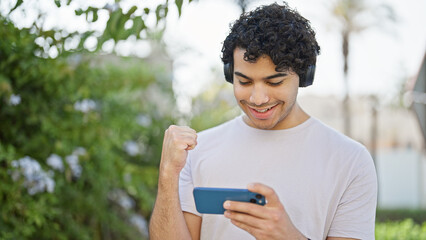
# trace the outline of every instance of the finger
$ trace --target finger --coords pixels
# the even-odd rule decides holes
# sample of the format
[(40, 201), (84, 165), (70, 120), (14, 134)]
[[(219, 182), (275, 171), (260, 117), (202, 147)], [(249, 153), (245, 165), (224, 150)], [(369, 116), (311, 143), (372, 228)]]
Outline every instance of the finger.
[(195, 148), (197, 144), (197, 134), (189, 133), (187, 133), (183, 136), (181, 137), (183, 138), (185, 145), (186, 143), (185, 150), (191, 150)]
[(188, 144), (186, 149), (184, 150), (192, 150), (196, 147), (197, 143), (197, 141), (193, 142), (195, 143), (189, 144)]
[(278, 196), (272, 188), (266, 185), (259, 183), (252, 183), (247, 186), (247, 187), (249, 191), (257, 193), (264, 195), (267, 201), (267, 205), (271, 206), (278, 205), (278, 204), (281, 205), (281, 203)]
[(179, 138), (175, 139), (174, 143), (178, 148), (179, 149), (190, 150), (194, 149), (197, 144), (196, 137), (190, 136), (182, 136)]
[(195, 131), (185, 130), (175, 134), (176, 139), (182, 139), (187, 141), (188, 145), (192, 145), (196, 144), (196, 141), (198, 136), (196, 132)]
[(187, 126), (181, 126), (171, 125), (166, 131), (166, 135), (173, 135), (171, 136), (178, 134), (184, 134), (188, 133), (189, 134), (195, 135), (198, 133), (195, 130)]
[(262, 226), (266, 224), (266, 221), (263, 219), (252, 216), (244, 213), (227, 210), (226, 212), (225, 210), (224, 216), (232, 220), (234, 220), (244, 224), (252, 228), (259, 228), (259, 226)]
[(197, 134), (197, 132), (193, 129), (187, 126), (180, 126), (172, 125), (165, 131), (170, 135), (176, 135), (187, 134), (196, 136)]
[(188, 127), (181, 127), (172, 125), (169, 128), (166, 132), (165, 141), (165, 143), (178, 147), (178, 149), (187, 150), (193, 149), (197, 144), (197, 135), (195, 131), (196, 130), (191, 129)]
[(197, 138), (198, 136), (195, 130), (189, 128), (187, 132), (183, 133), (187, 140), (187, 146), (185, 150), (191, 150), (195, 148), (197, 144)]
[(196, 131), (193, 129), (187, 126), (181, 126), (181, 128), (189, 132), (196, 134)]
[(225, 201), (224, 206), (225, 209), (234, 212), (238, 212), (251, 215), (258, 218), (263, 219), (268, 219), (269, 214), (269, 210), (263, 206), (258, 205), (253, 203), (234, 201), (231, 201), (227, 200), (229, 201)]

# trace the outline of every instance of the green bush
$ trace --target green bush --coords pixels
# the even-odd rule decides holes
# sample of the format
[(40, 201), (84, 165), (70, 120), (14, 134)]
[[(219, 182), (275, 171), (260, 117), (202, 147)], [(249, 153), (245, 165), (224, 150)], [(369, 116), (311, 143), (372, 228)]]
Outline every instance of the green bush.
[(163, 69), (151, 66), (141, 60), (119, 59), (118, 63), (102, 63), (102, 58), (95, 58), (81, 53), (55, 59), (44, 58), (36, 52), (43, 52), (43, 48), (34, 43), (37, 36), (28, 29), (18, 29), (7, 19), (0, 17), (0, 104), (0, 239), (140, 239), (146, 236), (146, 220), (150, 215), (156, 191), (157, 168), (160, 157), (163, 130), (174, 121), (172, 114), (174, 107), (169, 73)]
[(218, 125), (227, 121), (241, 114), (241, 109), (237, 105), (233, 94), (231, 84), (224, 82), (220, 84), (216, 83), (212, 83), (200, 94), (192, 99), (192, 106), (190, 119), (189, 124), (191, 127), (197, 131), (201, 131)]
[(382, 222), (376, 223), (376, 228), (375, 233), (377, 240), (422, 240), (426, 239), (426, 221), (422, 224), (417, 224), (411, 219), (406, 219), (406, 220), (395, 222)]
[(376, 213), (376, 221), (379, 222), (400, 221), (406, 219), (411, 219), (416, 223), (420, 224), (424, 222), (426, 222), (426, 210), (416, 209), (378, 209)]

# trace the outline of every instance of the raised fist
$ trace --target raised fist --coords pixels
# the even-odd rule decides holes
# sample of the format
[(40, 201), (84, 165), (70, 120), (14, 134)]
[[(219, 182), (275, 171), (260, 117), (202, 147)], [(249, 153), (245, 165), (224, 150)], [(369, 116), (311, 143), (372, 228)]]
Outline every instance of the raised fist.
[(165, 132), (163, 143), (162, 153), (160, 167), (160, 172), (164, 172), (168, 174), (179, 174), (186, 162), (188, 151), (194, 149), (197, 144), (197, 135), (196, 131), (186, 126), (179, 126), (171, 125)]

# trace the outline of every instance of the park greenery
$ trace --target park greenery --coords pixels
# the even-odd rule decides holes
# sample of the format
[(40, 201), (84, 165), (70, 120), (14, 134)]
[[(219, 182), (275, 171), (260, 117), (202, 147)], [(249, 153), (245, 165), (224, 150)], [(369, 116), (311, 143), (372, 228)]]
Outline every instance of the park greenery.
[[(86, 16), (88, 23), (96, 22), (99, 11), (107, 11), (109, 16), (104, 32), (93, 31), (68, 33), (61, 29), (44, 29), (35, 22), (31, 26), (18, 28), (8, 15), (16, 11), (21, 11), (23, 0), (18, 0), (7, 14), (0, 15), (0, 239), (147, 239), (147, 225), (155, 198), (159, 163), (164, 130), (171, 124), (175, 124), (184, 117), (178, 114), (172, 88), (171, 71), (167, 64), (153, 63), (147, 60), (130, 57), (121, 57), (103, 52), (102, 47), (104, 43), (111, 40), (115, 43), (125, 40), (132, 36), (139, 39), (152, 37), (149, 41), (161, 41), (162, 23), (166, 18), (169, 7), (175, 7), (181, 14), (183, 0), (167, 1), (151, 8), (132, 7), (125, 11), (117, 0), (115, 7), (75, 9), (75, 15)], [(226, 86), (213, 86), (195, 99), (191, 118), (185, 120), (197, 130), (202, 130), (227, 120), (239, 113), (227, 95), (221, 94)], [(426, 239), (426, 225), (409, 220), (378, 223), (376, 230), (376, 239)], [(97, 44), (95, 49), (87, 50), (84, 43), (90, 36), (95, 37)], [(149, 14), (155, 17), (157, 25), (150, 29), (144, 22)], [(58, 8), (69, 5), (72, 1), (52, 0)], [(79, 43), (70, 48), (67, 44), (72, 39), (78, 39)], [(131, 28), (125, 26), (128, 21), (132, 22)], [(56, 54), (52, 55), (52, 48)]]
[[(147, 223), (156, 194), (157, 168), (160, 157), (163, 131), (178, 118), (172, 115), (175, 109), (171, 84), (171, 74), (166, 64), (153, 64), (141, 59), (127, 58), (108, 55), (101, 51), (103, 43), (112, 39), (115, 43), (131, 36), (138, 38), (161, 34), (161, 23), (167, 15), (168, 7), (175, 5), (180, 13), (182, 1), (160, 4), (152, 11), (146, 7), (138, 16), (136, 5), (125, 12), (117, 2), (116, 7), (105, 9), (97, 8), (75, 9), (76, 15), (87, 15), (88, 23), (96, 21), (97, 11), (108, 11), (109, 17), (104, 33), (84, 32), (65, 33), (62, 29), (43, 29), (36, 20), (31, 26), (18, 29), (8, 15), (16, 11), (24, 11), (22, 1), (18, 1), (9, 13), (0, 17), (0, 127), (0, 239), (147, 239)], [(147, 28), (143, 21), (150, 13), (155, 16), (160, 27)], [(90, 36), (96, 36), (98, 45), (95, 50), (85, 49), (85, 42)], [(77, 38), (80, 42), (71, 48), (66, 43)], [(54, 1), (58, 8), (72, 2)], [(127, 21), (134, 21), (131, 28), (123, 28)], [(52, 48), (57, 51), (52, 57)]]
[(380, 222), (376, 223), (376, 228), (375, 233), (376, 239), (381, 240), (397, 240), (401, 239), (408, 240), (415, 240), (426, 239), (426, 221), (422, 224), (417, 224), (411, 219), (406, 219), (401, 221), (387, 222)]

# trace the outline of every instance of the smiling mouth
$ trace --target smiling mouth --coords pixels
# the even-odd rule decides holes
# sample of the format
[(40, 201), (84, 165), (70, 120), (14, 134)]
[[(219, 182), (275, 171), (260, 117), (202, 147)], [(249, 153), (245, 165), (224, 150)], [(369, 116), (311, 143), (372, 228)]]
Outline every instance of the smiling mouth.
[(268, 104), (255, 105), (244, 100), (241, 100), (240, 103), (248, 110), (247, 114), (258, 120), (265, 120), (270, 119), (274, 114), (276, 106), (277, 107), (285, 103), (281, 101), (271, 102)]
[(277, 105), (273, 105), (275, 106), (272, 106), (268, 108), (262, 109), (257, 109), (249, 107), (252, 109), (257, 112), (262, 113), (264, 113), (268, 111)]
[(274, 112), (274, 110), (277, 105), (275, 105), (268, 108), (256, 109), (258, 108), (253, 108), (249, 106), (248, 107), (251, 116), (256, 119), (261, 120), (266, 120), (271, 118)]

